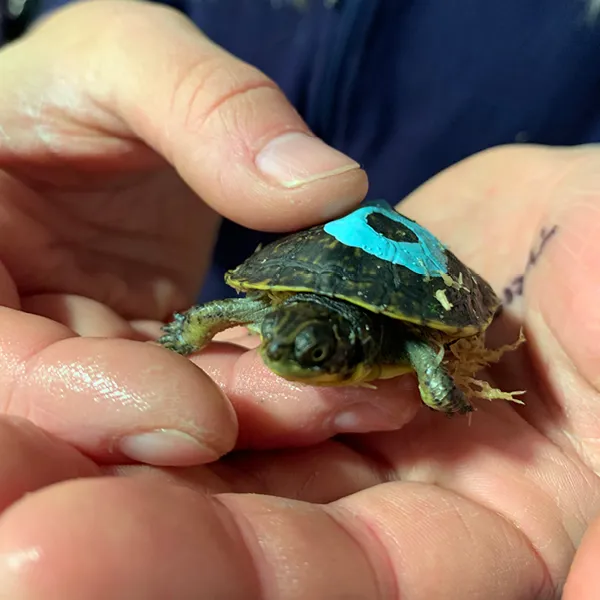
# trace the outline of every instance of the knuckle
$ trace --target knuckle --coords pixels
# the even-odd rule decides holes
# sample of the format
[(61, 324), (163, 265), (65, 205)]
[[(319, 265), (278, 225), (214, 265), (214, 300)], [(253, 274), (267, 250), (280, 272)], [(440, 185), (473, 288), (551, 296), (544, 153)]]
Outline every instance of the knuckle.
[[(229, 56), (218, 53), (209, 57), (205, 56), (201, 57), (183, 71), (174, 87), (170, 110), (172, 122), (182, 124), (187, 133), (200, 133), (208, 121), (214, 118), (225, 119), (231, 125), (235, 125), (235, 113), (245, 106), (244, 99), (250, 92), (264, 89), (278, 91), (277, 85), (257, 69)], [(233, 122), (229, 109), (235, 105)]]

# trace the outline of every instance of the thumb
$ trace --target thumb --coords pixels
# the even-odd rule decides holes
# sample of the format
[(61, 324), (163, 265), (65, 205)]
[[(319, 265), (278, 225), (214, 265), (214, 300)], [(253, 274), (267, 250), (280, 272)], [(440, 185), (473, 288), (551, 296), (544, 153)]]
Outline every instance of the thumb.
[(191, 188), (219, 213), (248, 227), (266, 230), (289, 230), (319, 222), (347, 211), (363, 199), (367, 188), (367, 176), (355, 161), (316, 138), (274, 82), (258, 70), (233, 56), (212, 42), (181, 14), (171, 9), (146, 3), (108, 0), (81, 4), (59, 11), (31, 34), (44, 39), (44, 47), (55, 50), (58, 44), (71, 74), (78, 73), (94, 103), (109, 113), (116, 114), (131, 132), (168, 160)]

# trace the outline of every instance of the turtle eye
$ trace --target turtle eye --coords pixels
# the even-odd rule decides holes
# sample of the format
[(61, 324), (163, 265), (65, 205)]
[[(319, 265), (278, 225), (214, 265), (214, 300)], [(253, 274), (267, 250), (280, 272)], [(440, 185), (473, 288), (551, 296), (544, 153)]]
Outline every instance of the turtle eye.
[(305, 366), (303, 367), (317, 366), (323, 363), (329, 359), (333, 353), (333, 346), (325, 341), (317, 345), (304, 348), (300, 348), (296, 347), (296, 359), (300, 365)]
[(311, 357), (314, 362), (317, 362), (322, 361), (326, 354), (326, 349), (322, 346), (318, 346), (313, 349), (311, 353)]
[(330, 336), (330, 330), (324, 331), (320, 328), (307, 327), (296, 339), (294, 350), (296, 360), (301, 366), (306, 367), (316, 366), (320, 365), (329, 359), (335, 352), (335, 342)]

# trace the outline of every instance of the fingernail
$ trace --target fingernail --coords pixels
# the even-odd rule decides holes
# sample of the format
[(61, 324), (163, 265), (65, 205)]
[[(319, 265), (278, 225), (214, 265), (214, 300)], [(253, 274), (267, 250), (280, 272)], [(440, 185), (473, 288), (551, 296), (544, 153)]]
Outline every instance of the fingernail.
[(168, 429), (159, 429), (153, 431), (135, 434), (124, 437), (119, 441), (119, 448), (122, 453), (131, 459), (140, 462), (161, 466), (180, 466), (197, 464), (214, 460), (218, 458), (214, 450), (205, 446), (191, 435), (180, 431)]
[(295, 132), (285, 134), (269, 142), (256, 157), (256, 164), (259, 170), (285, 187), (294, 188), (310, 182), (360, 168), (359, 164), (344, 154), (330, 147), (318, 138), (302, 133)]
[(333, 428), (339, 433), (364, 433), (374, 431), (390, 431), (398, 428), (398, 425), (390, 421), (390, 416), (384, 413), (375, 406), (365, 404), (354, 406), (345, 410), (336, 415), (333, 420)]

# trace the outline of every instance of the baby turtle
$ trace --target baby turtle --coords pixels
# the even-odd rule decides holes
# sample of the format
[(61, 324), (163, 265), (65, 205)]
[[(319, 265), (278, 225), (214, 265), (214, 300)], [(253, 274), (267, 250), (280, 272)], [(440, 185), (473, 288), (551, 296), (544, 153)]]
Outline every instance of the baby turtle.
[[(288, 380), (321, 386), (366, 385), (375, 380), (391, 378), (414, 370), (424, 404), (444, 413), (467, 413), (473, 409), (466, 396), (512, 399), (517, 392), (504, 393), (470, 377), (495, 353), (484, 348), (483, 335), (501, 305), (491, 286), (463, 263), (432, 234), (416, 222), (398, 213), (386, 201), (369, 201), (342, 218), (292, 234), (255, 251), (245, 262), (225, 274), (226, 283), (246, 296), (209, 302), (174, 316), (174, 321), (164, 327), (159, 344), (185, 356), (203, 349), (219, 331), (243, 324), (262, 338), (259, 351), (266, 365), (276, 374)], [(462, 381), (479, 384), (483, 391), (475, 394), (469, 385), (456, 385), (462, 369)]]

